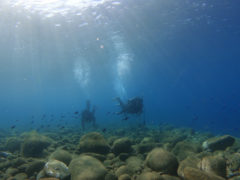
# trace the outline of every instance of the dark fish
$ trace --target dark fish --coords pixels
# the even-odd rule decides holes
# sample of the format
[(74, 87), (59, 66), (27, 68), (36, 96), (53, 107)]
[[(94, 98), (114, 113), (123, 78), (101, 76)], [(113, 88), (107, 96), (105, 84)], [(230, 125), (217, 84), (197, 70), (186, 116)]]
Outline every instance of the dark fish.
[(12, 124), (11, 129), (13, 129), (17, 126), (15, 125), (13, 125)]
[(105, 128), (103, 128), (102, 131), (104, 133), (108, 130)]
[(31, 123), (32, 124), (35, 122), (32, 120)]
[(129, 119), (127, 118), (129, 117), (125, 117), (121, 120), (125, 120), (124, 121)]
[(16, 120), (17, 123), (19, 120)]
[(199, 119), (199, 117), (198, 116), (194, 116), (193, 119), (195, 121)]
[(61, 125), (60, 129), (64, 129), (66, 127), (62, 126)]
[(74, 113), (74, 114), (78, 114), (80, 112), (77, 111), (75, 112)]

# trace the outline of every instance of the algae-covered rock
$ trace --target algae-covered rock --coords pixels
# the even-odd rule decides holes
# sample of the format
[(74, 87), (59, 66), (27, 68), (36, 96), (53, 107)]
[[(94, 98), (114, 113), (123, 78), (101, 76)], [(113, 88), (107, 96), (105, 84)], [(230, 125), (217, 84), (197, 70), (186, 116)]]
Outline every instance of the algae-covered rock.
[(6, 142), (5, 146), (6, 150), (10, 151), (11, 152), (20, 151), (20, 147), (21, 147), (22, 140), (16, 137), (11, 137), (7, 139)]
[(146, 165), (153, 170), (159, 172), (163, 172), (163, 173), (175, 175), (177, 172), (178, 165), (178, 161), (176, 157), (171, 153), (161, 148), (155, 148), (149, 153), (148, 154), (146, 160)]
[(184, 177), (184, 169), (187, 167), (196, 168), (196, 169), (198, 168), (198, 164), (200, 161), (200, 159), (196, 157), (192, 156), (191, 158), (190, 156), (188, 157), (179, 163), (179, 166), (177, 172), (178, 176), (182, 177), (183, 179)]
[(79, 145), (79, 151), (80, 153), (87, 152), (92, 152), (102, 154), (107, 154), (109, 152), (110, 148), (107, 142), (103, 136), (99, 133), (95, 132), (91, 132), (93, 133), (89, 133), (81, 137)]
[(118, 169), (117, 169), (115, 173), (118, 178), (122, 175), (125, 174), (132, 175), (132, 173), (130, 169), (125, 165), (120, 166)]
[(26, 171), (26, 173), (29, 177), (35, 174), (36, 174), (42, 170), (45, 164), (45, 162), (41, 160), (35, 160), (31, 162), (32, 163), (27, 164)]
[(131, 178), (128, 174), (124, 174), (122, 175), (117, 179), (120, 180), (131, 180)]
[(70, 163), (72, 159), (72, 155), (67, 151), (60, 149), (58, 149), (52, 153), (49, 158), (49, 159), (53, 159), (58, 160), (66, 164), (66, 165), (70, 165), (68, 164)]
[(180, 161), (184, 159), (188, 156), (196, 154), (200, 152), (201, 150), (201, 146), (198, 144), (186, 141), (180, 141), (182, 142), (178, 142), (175, 146), (172, 151), (177, 157)]
[(199, 164), (199, 168), (204, 171), (210, 173), (217, 174), (215, 175), (221, 176), (225, 178), (226, 176), (226, 162), (224, 158), (217, 156), (206, 156), (208, 157), (204, 157)]
[(126, 165), (128, 169), (132, 172), (132, 174), (138, 173), (142, 170), (143, 166), (143, 161), (139, 158), (135, 156), (133, 156), (129, 157), (126, 161)]
[(132, 143), (130, 139), (126, 137), (122, 138), (115, 140), (113, 144), (112, 149), (115, 154), (125, 153), (129, 153), (132, 152), (132, 146), (131, 148)]
[(225, 180), (225, 179), (219, 176), (209, 173), (202, 171), (201, 170), (189, 167), (185, 167), (187, 168), (184, 168), (184, 180)]
[(145, 172), (141, 174), (137, 177), (137, 180), (163, 180), (163, 179), (158, 173), (154, 172)]
[(164, 174), (160, 176), (162, 177), (161, 178), (164, 180), (182, 180), (178, 177), (165, 174)]
[(229, 135), (223, 135), (225, 136), (211, 138), (203, 142), (202, 146), (203, 150), (209, 151), (224, 150), (228, 147), (233, 145), (234, 141), (235, 143), (235, 138)]
[(48, 161), (45, 165), (43, 170), (38, 174), (37, 179), (38, 180), (43, 177), (52, 177), (57, 178), (61, 180), (69, 176), (70, 174), (68, 167), (63, 162), (56, 160), (52, 160)]
[(118, 179), (114, 174), (110, 172), (111, 173), (107, 173), (104, 180), (118, 180)]
[(49, 138), (45, 136), (39, 134), (35, 132), (31, 132), (31, 133), (24, 135), (24, 140), (21, 146), (21, 152), (23, 156), (28, 157), (41, 157), (42, 155), (43, 150), (49, 146), (52, 142), (53, 141)]
[(87, 180), (85, 179), (94, 180), (102, 180), (104, 179), (106, 174), (107, 174), (107, 170), (106, 169), (100, 161), (90, 156), (84, 155), (82, 155), (72, 160), (69, 166), (71, 177), (72, 180)]
[(23, 173), (19, 173), (14, 176), (14, 180), (24, 180), (28, 179), (28, 178), (27, 174)]

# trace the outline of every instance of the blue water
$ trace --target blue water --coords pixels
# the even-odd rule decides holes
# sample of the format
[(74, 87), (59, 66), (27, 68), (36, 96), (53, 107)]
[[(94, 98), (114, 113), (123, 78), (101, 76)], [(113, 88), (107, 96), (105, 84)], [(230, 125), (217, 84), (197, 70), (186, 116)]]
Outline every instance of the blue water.
[[(72, 117), (75, 111), (82, 111), (85, 107), (85, 102), (88, 98), (97, 108), (96, 112), (97, 124), (103, 127), (108, 125), (125, 124), (130, 122), (121, 122), (121, 117), (107, 113), (120, 111), (113, 98), (120, 97), (124, 100), (137, 96), (143, 97), (146, 122), (150, 125), (166, 123), (181, 127), (190, 127), (198, 130), (209, 131), (218, 134), (228, 133), (236, 136), (240, 136), (240, 86), (239, 82), (240, 72), (240, 24), (239, 20), (240, 2), (236, 0), (151, 0), (87, 1), (98, 4), (81, 8), (79, 4), (66, 4), (59, 0), (51, 4), (39, 4), (32, 1), (20, 1), (17, 5), (12, 1), (1, 1), (0, 22), (0, 116), (1, 128), (12, 130), (11, 126), (16, 125), (16, 129), (28, 130), (50, 123), (54, 126), (59, 125), (80, 127), (80, 120)], [(66, 116), (64, 120), (59, 120), (62, 115)], [(41, 118), (44, 114), (47, 116), (46, 120)]]

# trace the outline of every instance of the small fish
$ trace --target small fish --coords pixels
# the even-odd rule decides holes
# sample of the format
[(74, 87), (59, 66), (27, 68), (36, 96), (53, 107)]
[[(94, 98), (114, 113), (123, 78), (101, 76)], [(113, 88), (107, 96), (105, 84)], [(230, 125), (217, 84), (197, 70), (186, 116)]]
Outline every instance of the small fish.
[(80, 112), (77, 111), (75, 112), (74, 113), (74, 114), (78, 114)]
[(127, 118), (129, 117), (125, 117), (121, 120), (125, 120), (124, 121), (129, 119)]
[(102, 131), (104, 133), (108, 130), (105, 128), (103, 128)]
[(15, 125), (13, 125), (12, 124), (11, 129), (13, 129), (17, 126)]

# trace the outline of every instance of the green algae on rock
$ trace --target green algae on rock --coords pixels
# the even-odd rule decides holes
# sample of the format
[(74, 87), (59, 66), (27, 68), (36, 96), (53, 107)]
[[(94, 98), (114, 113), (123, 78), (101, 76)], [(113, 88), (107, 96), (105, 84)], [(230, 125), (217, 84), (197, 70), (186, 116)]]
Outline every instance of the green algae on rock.
[(38, 180), (42, 178), (43, 177), (50, 177), (59, 178), (61, 180), (69, 176), (70, 175), (68, 167), (62, 162), (57, 160), (51, 160), (47, 162), (44, 167), (42, 171), (38, 174), (37, 179)]
[(107, 174), (107, 170), (102, 163), (98, 160), (90, 156), (84, 155), (80, 155), (80, 156), (72, 160), (69, 166), (71, 177), (72, 180), (84, 180), (88, 179), (95, 180), (102, 180), (104, 179), (106, 174)]
[(62, 149), (58, 149), (52, 153), (49, 158), (49, 159), (53, 159), (58, 160), (66, 164), (67, 165), (69, 165), (70, 161), (71, 163), (72, 157), (72, 156), (69, 152)]
[(107, 154), (109, 152), (110, 148), (110, 147), (105, 139), (100, 133), (96, 132), (91, 132), (93, 133), (89, 133), (81, 137), (78, 148), (79, 153), (90, 152), (102, 154)]
[(209, 151), (224, 150), (228, 147), (233, 145), (234, 141), (235, 143), (235, 138), (229, 135), (223, 135), (225, 136), (218, 137), (214, 137), (207, 140), (203, 142), (202, 146), (203, 150)]
[(184, 168), (184, 180), (226, 180), (222, 177), (218, 176), (214, 174), (205, 172), (198, 169), (193, 168), (189, 167), (185, 167), (187, 168)]
[(171, 153), (161, 148), (155, 148), (149, 153), (148, 154), (146, 160), (146, 165), (150, 168), (155, 171), (164, 173), (169, 174), (175, 175), (177, 174), (178, 162), (177, 158)]
[(123, 137), (125, 138), (122, 138), (115, 140), (112, 147), (112, 151), (116, 154), (125, 153), (131, 153), (132, 151), (132, 146), (131, 148), (132, 143), (130, 139), (127, 137)]
[(163, 180), (163, 179), (158, 173), (154, 172), (145, 172), (141, 174), (137, 177), (137, 180)]
[(43, 135), (41, 135), (35, 132), (31, 132), (27, 134), (26, 134), (24, 138), (23, 142), (21, 146), (21, 152), (24, 157), (41, 157), (42, 155), (43, 150), (49, 146), (53, 141), (49, 138)]
[(206, 172), (214, 174), (225, 178), (227, 174), (226, 169), (226, 161), (223, 157), (217, 156), (207, 156), (202, 159), (198, 165), (200, 169)]

